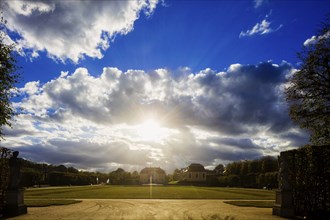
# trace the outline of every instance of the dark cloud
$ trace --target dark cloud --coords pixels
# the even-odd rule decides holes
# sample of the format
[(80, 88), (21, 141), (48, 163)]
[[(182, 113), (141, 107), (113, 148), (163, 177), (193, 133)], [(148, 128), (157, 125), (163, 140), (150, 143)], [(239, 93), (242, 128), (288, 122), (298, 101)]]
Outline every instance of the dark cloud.
[(33, 131), (22, 128), (10, 129), (12, 128), (5, 127), (4, 132), (3, 130), (3, 134), (6, 136), (13, 137), (19, 137), (27, 135), (34, 135), (35, 133)]
[(18, 147), (15, 149), (19, 150), (22, 156), (28, 159), (39, 162), (44, 162), (54, 164), (70, 164), (80, 168), (91, 168), (95, 167), (99, 168), (106, 169), (109, 163), (116, 163), (120, 164), (124, 167), (129, 165), (140, 166), (145, 165), (145, 163), (152, 160), (148, 156), (149, 151), (143, 150), (131, 150), (128, 145), (123, 142), (116, 142), (105, 144), (100, 144), (88, 142), (82, 140), (78, 141), (60, 140), (51, 140), (45, 145), (38, 144), (36, 145)]
[(219, 144), (222, 144), (231, 146), (236, 147), (238, 148), (247, 150), (252, 149), (261, 149), (261, 147), (254, 143), (253, 142), (251, 139), (245, 138), (220, 138), (218, 141)]
[[(237, 134), (247, 132), (250, 127), (257, 126), (265, 126), (269, 129), (276, 131), (284, 131), (288, 129), (292, 126), (291, 121), (287, 113), (287, 107), (284, 101), (279, 87), (285, 83), (285, 75), (292, 70), (291, 66), (285, 63), (278, 66), (268, 62), (257, 65), (238, 66), (239, 67), (227, 72), (222, 75), (216, 75), (212, 72), (202, 75), (197, 78), (199, 86), (206, 92), (197, 98), (199, 112), (195, 112), (195, 118), (200, 119), (199, 122), (208, 126), (213, 126), (220, 130), (229, 134)], [(251, 132), (255, 132), (253, 128)]]
[(309, 138), (310, 134), (306, 131), (301, 131), (299, 132), (287, 132), (280, 135), (280, 138), (286, 140), (290, 141), (293, 146), (301, 146), (305, 145), (309, 143)]

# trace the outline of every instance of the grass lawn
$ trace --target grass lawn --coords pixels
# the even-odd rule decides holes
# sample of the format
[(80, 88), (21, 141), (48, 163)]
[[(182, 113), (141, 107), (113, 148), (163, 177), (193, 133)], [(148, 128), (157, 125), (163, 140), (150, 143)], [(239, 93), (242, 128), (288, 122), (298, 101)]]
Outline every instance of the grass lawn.
[(34, 199), (34, 200), (43, 199), (53, 200), (64, 199), (137, 199), (151, 199), (149, 198), (158, 199), (213, 199), (236, 200), (274, 200), (275, 196), (273, 191), (254, 189), (233, 188), (221, 187), (207, 187), (185, 186), (111, 186), (104, 185), (100, 186), (90, 186), (68, 187), (31, 188), (25, 191), (25, 200)]

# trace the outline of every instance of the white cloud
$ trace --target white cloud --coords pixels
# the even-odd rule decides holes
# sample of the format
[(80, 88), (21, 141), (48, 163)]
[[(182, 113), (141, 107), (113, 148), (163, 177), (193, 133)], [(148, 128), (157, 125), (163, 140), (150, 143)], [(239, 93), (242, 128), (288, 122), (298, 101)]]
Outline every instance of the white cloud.
[(35, 94), (39, 92), (40, 91), (40, 87), (39, 83), (41, 82), (38, 81), (34, 81), (26, 83), (24, 87), (18, 90), (20, 91), (18, 92), (25, 93), (30, 96)]
[(5, 32), (1, 30), (0, 32), (0, 36), (3, 37), (3, 43), (6, 45), (11, 45), (15, 43), (6, 33), (5, 35)]
[(282, 24), (277, 27), (278, 28), (273, 29), (271, 26), (271, 22), (266, 19), (271, 15), (272, 11), (270, 13), (266, 15), (264, 19), (259, 23), (256, 23), (251, 30), (241, 31), (240, 35), (239, 36), (240, 38), (245, 37), (247, 37), (257, 35), (263, 35), (278, 31), (279, 29), (283, 27), (283, 25)]
[(85, 56), (97, 58), (102, 58), (104, 50), (108, 49), (111, 42), (117, 34), (125, 35), (133, 30), (134, 23), (139, 17), (142, 10), (149, 17), (156, 8), (158, 0), (111, 1), (99, 1), (97, 5), (92, 1), (88, 0), (76, 1), (55, 1), (57, 0), (43, 1), (39, 0), (33, 1), (4, 1), (5, 11), (9, 29), (17, 33), (22, 37), (16, 42), (26, 51), (22, 54), (36, 57), (39, 51), (46, 51), (49, 57), (63, 61), (69, 59), (76, 63)]
[(316, 42), (322, 39), (326, 39), (330, 37), (330, 32), (329, 30), (326, 34), (319, 36), (313, 36), (310, 38), (306, 40), (305, 41), (303, 44), (305, 47), (318, 43)]
[[(24, 98), (19, 102), (15, 103), (15, 107), (23, 109), (23, 114), (17, 116), (13, 129), (6, 128), (4, 146), (13, 147), (21, 151), (21, 155), (30, 159), (52, 163), (69, 163), (79, 168), (88, 169), (109, 170), (114, 169), (112, 163), (127, 169), (139, 169), (147, 165), (161, 166), (170, 171), (187, 165), (192, 162), (200, 162), (207, 166), (213, 166), (216, 161), (227, 161), (256, 158), (266, 154), (276, 154), (290, 146), (306, 141), (306, 135), (292, 125), (287, 113), (287, 106), (282, 94), (282, 88), (286, 81), (286, 76), (295, 71), (288, 63), (274, 64), (268, 62), (255, 65), (232, 64), (226, 71), (219, 73), (209, 68), (193, 74), (189, 68), (181, 68), (184, 74), (179, 77), (169, 70), (159, 69), (148, 72), (137, 70), (122, 71), (116, 68), (104, 68), (100, 76), (93, 76), (84, 68), (78, 68), (72, 73), (62, 72), (59, 77), (42, 85), (38, 82), (29, 82), (24, 87), (19, 89)], [(148, 120), (155, 120), (157, 123), (148, 128)]]
[(316, 36), (312, 36), (312, 37), (304, 41), (303, 45), (306, 46), (308, 46), (312, 44), (315, 44), (317, 40), (317, 37)]
[(242, 65), (238, 63), (239, 64), (233, 64), (229, 66), (228, 71), (230, 72), (234, 72), (240, 70), (238, 69), (242, 67)]
[(254, 7), (257, 8), (261, 6), (265, 1), (266, 0), (254, 0)]

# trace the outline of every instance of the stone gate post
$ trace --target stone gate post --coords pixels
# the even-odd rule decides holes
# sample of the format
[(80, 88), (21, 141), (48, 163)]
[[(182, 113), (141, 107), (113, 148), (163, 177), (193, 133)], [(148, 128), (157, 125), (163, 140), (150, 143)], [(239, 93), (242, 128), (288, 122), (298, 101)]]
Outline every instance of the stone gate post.
[(279, 189), (275, 191), (276, 195), (275, 203), (273, 209), (273, 215), (275, 215), (283, 217), (290, 217), (294, 216), (293, 190), (293, 187), (290, 182), (290, 172), (292, 172), (293, 166), (294, 151), (284, 151), (286, 152), (281, 152), (279, 158)]
[(4, 212), (4, 216), (15, 216), (28, 213), (27, 212), (27, 208), (24, 204), (24, 192), (25, 190), (19, 187), (20, 178), (21, 174), (20, 170), (21, 166), (21, 162), (19, 158), (18, 157), (19, 152), (15, 151), (12, 156), (9, 160), (10, 175), (9, 176), (9, 185), (6, 191), (5, 203)]

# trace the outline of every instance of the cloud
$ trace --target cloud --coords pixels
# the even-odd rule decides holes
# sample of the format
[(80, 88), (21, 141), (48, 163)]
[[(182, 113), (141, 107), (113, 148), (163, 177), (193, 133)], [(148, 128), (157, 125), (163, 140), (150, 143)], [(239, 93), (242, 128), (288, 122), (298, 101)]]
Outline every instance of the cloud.
[(123, 35), (127, 34), (133, 30), (134, 22), (139, 18), (141, 11), (148, 16), (152, 14), (156, 7), (158, 0), (124, 1), (99, 1), (97, 5), (92, 1), (88, 0), (78, 1), (59, 1), (53, 0), (47, 1), (37, 0), (35, 1), (4, 1), (2, 5), (6, 9), (5, 11), (9, 29), (17, 33), (20, 37), (17, 41), (19, 48), (23, 48), (21, 54), (30, 56), (32, 58), (38, 56), (38, 52), (46, 51), (49, 57), (65, 62), (68, 59), (77, 62), (86, 56), (94, 58), (102, 58), (103, 52), (109, 48), (110, 44), (118, 34)]
[(252, 29), (240, 32), (239, 38), (252, 36), (257, 35), (263, 35), (278, 31), (280, 29), (284, 26), (281, 24), (276, 28), (275, 29), (271, 27), (271, 23), (268, 19), (272, 12), (271, 10), (270, 13), (266, 15), (264, 19), (260, 22), (255, 24)]
[(261, 6), (265, 1), (266, 0), (254, 0), (254, 7), (257, 8)]
[(304, 41), (303, 45), (306, 47), (308, 47), (308, 46), (316, 44), (319, 40), (326, 39), (330, 37), (330, 31), (329, 31), (323, 35), (319, 36), (313, 36), (310, 38)]
[[(13, 104), (17, 108), (22, 109), (22, 114), (18, 115), (13, 123), (13, 129), (6, 128), (4, 146), (19, 149), (24, 157), (37, 161), (71, 164), (79, 168), (108, 171), (120, 166), (126, 169), (139, 169), (145, 166), (160, 166), (169, 171), (186, 166), (193, 162), (200, 162), (207, 166), (212, 166), (219, 161), (228, 162), (233, 160), (252, 159), (267, 155), (275, 155), (281, 151), (307, 142), (308, 135), (293, 125), (288, 115), (288, 108), (283, 95), (283, 89), (287, 78), (295, 69), (288, 63), (275, 64), (266, 62), (256, 65), (232, 64), (226, 71), (217, 72), (209, 68), (193, 74), (188, 67), (173, 72), (165, 69), (158, 69), (147, 72), (140, 70), (129, 70), (125, 72), (113, 67), (105, 67), (100, 75), (91, 75), (86, 68), (78, 68), (72, 73), (63, 72), (56, 78), (44, 84), (37, 82), (29, 82), (22, 88), (18, 89), (24, 99)], [(145, 134), (141, 125), (148, 120), (155, 120), (159, 126), (152, 127), (155, 138)]]
[(117, 143), (103, 144), (93, 143), (83, 140), (78, 141), (64, 140), (50, 140), (47, 144), (39, 145), (41, 144), (32, 145), (27, 148), (24, 147), (18, 148), (21, 154), (28, 158), (32, 158), (38, 161), (45, 161), (45, 155), (47, 159), (46, 162), (54, 164), (65, 164), (72, 166), (79, 167), (80, 169), (97, 170), (103, 170), (105, 166), (112, 164), (130, 164), (134, 164), (135, 168), (142, 168), (147, 159), (148, 151), (144, 150), (130, 150), (128, 146), (122, 143)]

